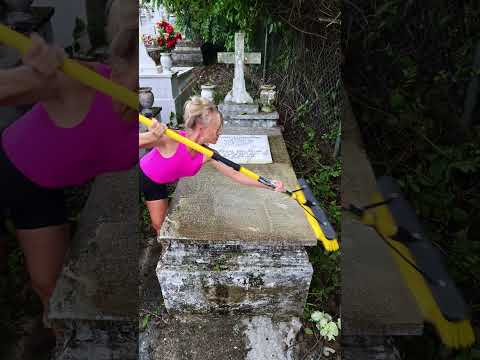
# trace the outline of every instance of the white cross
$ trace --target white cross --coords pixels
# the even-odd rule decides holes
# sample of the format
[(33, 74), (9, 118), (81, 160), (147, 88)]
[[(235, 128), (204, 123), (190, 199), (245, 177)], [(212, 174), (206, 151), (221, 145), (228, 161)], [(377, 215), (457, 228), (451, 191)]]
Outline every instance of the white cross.
[(225, 96), (225, 102), (230, 102), (242, 104), (247, 103), (253, 103), (253, 100), (246, 90), (244, 75), (244, 64), (261, 64), (261, 53), (245, 53), (244, 48), (244, 41), (245, 33), (235, 33), (235, 52), (218, 53), (217, 59), (219, 63), (235, 64), (233, 86), (231, 91)]

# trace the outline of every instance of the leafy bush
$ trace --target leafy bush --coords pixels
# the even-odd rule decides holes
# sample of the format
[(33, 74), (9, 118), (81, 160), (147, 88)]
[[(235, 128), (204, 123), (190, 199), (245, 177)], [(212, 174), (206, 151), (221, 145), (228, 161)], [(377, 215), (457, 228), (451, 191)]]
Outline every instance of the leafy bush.
[(250, 0), (218, 0), (214, 1), (198, 0), (164, 0), (163, 4), (177, 16), (177, 24), (183, 29), (188, 37), (195, 39), (201, 38), (204, 42), (210, 42), (219, 45), (224, 45), (227, 50), (234, 50), (234, 33), (240, 31), (245, 32), (247, 48), (253, 38), (256, 27), (259, 21), (266, 12), (262, 2)]

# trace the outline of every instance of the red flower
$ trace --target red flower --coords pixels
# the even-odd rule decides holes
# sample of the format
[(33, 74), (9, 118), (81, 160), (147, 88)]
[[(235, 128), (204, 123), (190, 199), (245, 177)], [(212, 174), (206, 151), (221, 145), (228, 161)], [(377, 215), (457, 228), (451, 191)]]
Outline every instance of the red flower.
[(172, 33), (174, 29), (173, 28), (170, 24), (167, 24), (165, 28), (165, 31), (170, 34), (171, 33)]
[(164, 39), (162, 38), (158, 38), (158, 45), (161, 46), (163, 45)]
[(181, 33), (177, 33), (175, 36), (175, 40), (181, 40), (182, 38)]

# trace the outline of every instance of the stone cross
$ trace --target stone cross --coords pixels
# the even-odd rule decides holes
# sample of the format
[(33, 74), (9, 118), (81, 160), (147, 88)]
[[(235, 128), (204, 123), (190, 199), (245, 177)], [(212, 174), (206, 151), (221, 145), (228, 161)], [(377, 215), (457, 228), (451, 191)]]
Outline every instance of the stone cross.
[(244, 64), (261, 64), (261, 53), (244, 53), (244, 41), (245, 33), (235, 33), (235, 52), (224, 53), (222, 52), (218, 53), (218, 63), (235, 64), (233, 86), (231, 91), (225, 96), (225, 102), (231, 102), (240, 104), (253, 103), (253, 100), (246, 90), (244, 75)]

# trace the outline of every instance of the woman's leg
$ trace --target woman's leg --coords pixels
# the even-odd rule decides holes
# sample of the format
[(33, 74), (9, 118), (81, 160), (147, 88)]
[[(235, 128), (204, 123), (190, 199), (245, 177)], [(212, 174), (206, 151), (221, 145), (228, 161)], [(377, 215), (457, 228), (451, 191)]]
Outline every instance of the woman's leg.
[(152, 226), (157, 233), (160, 231), (166, 215), (168, 207), (168, 199), (160, 199), (162, 200), (145, 201), (146, 205), (149, 211)]
[(24, 252), (27, 266), (30, 276), (33, 288), (39, 296), (44, 306), (44, 310), (47, 311), (48, 302), (55, 288), (57, 279), (62, 269), (68, 247), (69, 239), (69, 227), (66, 223), (65, 225), (58, 225), (29, 230), (17, 230), (17, 237)]

